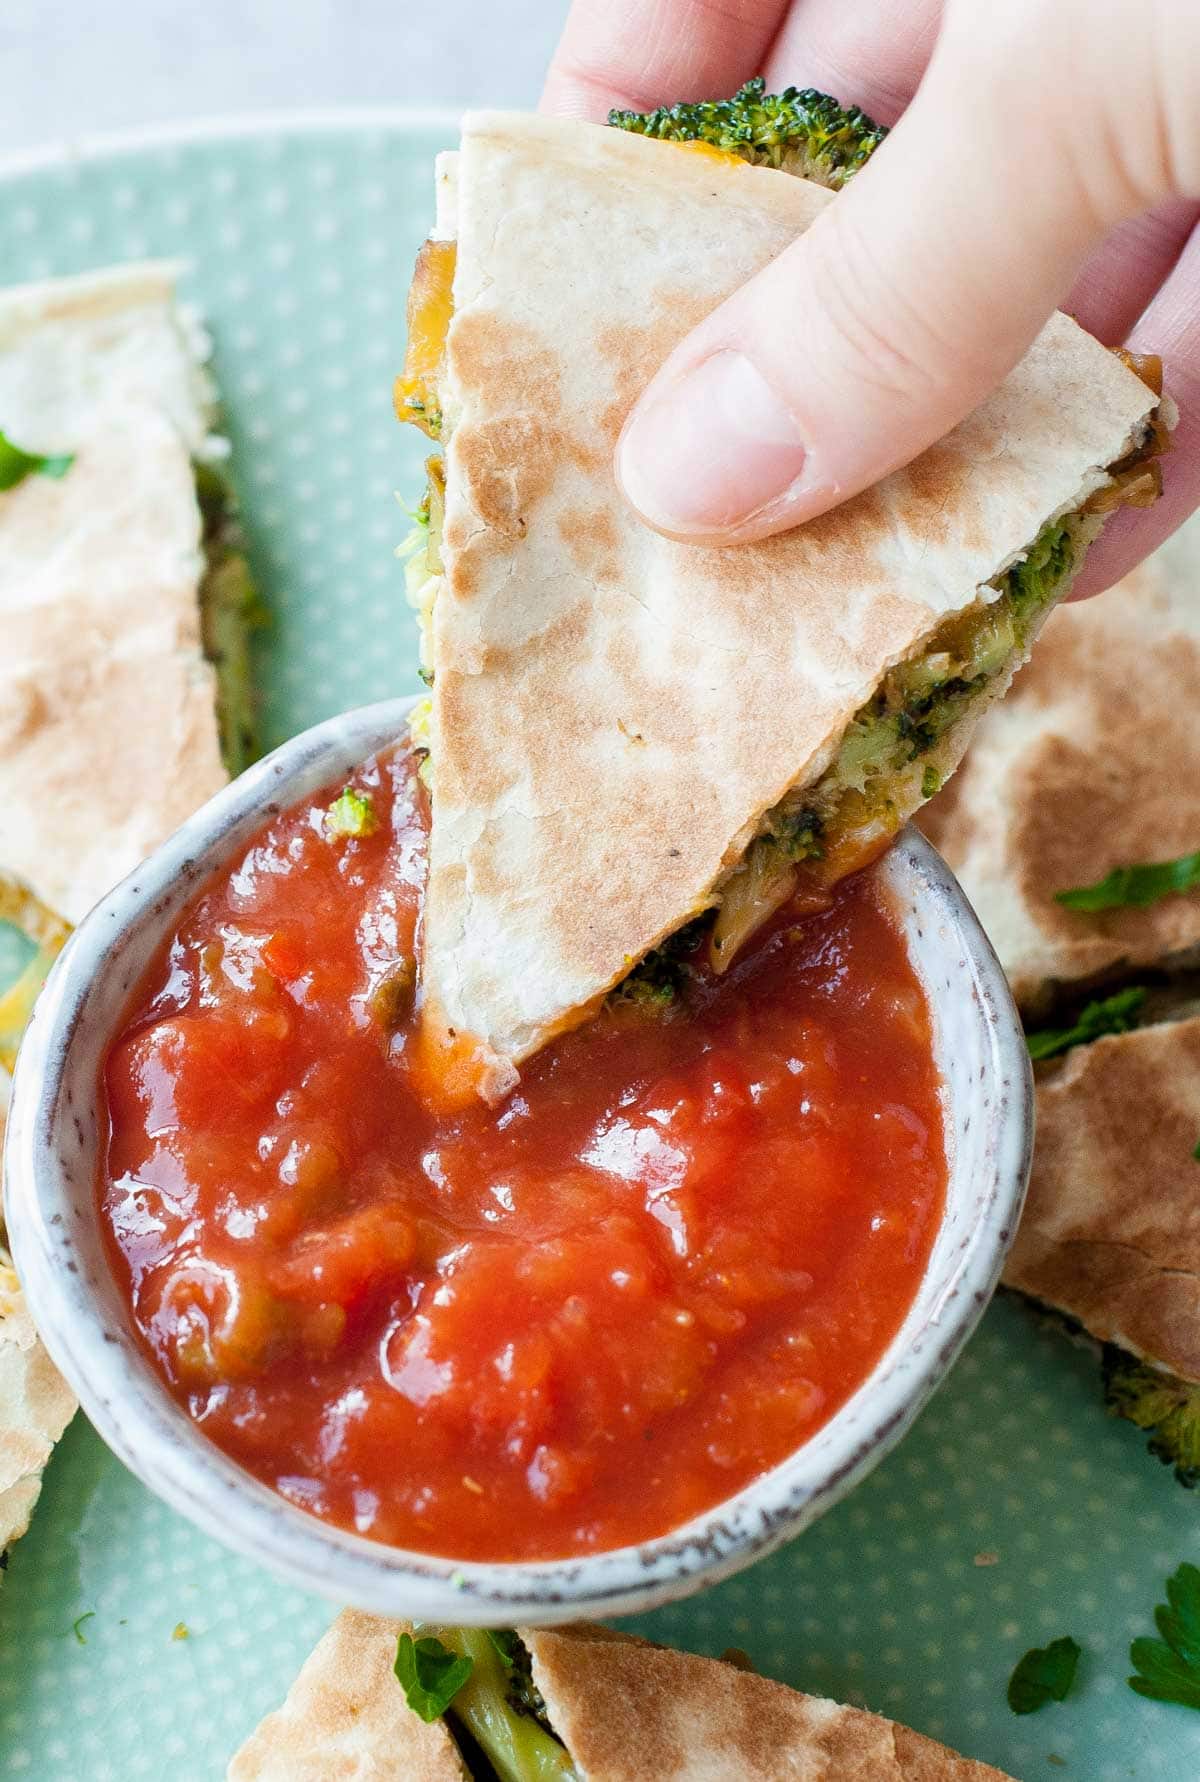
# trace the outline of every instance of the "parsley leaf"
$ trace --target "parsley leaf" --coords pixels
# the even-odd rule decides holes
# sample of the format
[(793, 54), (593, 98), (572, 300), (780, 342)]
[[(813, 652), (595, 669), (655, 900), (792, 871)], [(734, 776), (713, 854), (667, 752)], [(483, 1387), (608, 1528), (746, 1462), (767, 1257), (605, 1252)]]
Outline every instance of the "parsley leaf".
[(1193, 1158), (1198, 1162), (1200, 1162), (1200, 1141), (1198, 1141), (1192, 1152)]
[(1044, 1648), (1034, 1648), (1025, 1653), (1014, 1669), (1007, 1688), (1008, 1703), (1013, 1712), (1022, 1715), (1038, 1711), (1051, 1701), (1065, 1700), (1074, 1680), (1081, 1649), (1073, 1638), (1065, 1636), (1053, 1641)]
[(486, 1633), (489, 1640), (500, 1656), (507, 1668), (511, 1669), (518, 1663), (521, 1649), (520, 1642), (515, 1632), (510, 1629), (487, 1629)]
[(96, 1616), (96, 1611), (87, 1611), (79, 1616), (72, 1624), (72, 1630), (77, 1643), (82, 1646), (87, 1644), (87, 1637), (82, 1631), (85, 1625)]
[(1144, 908), (1169, 895), (1185, 893), (1200, 887), (1200, 851), (1173, 860), (1114, 868), (1107, 876), (1092, 885), (1060, 891), (1054, 895), (1058, 903), (1072, 910), (1089, 913), (1128, 907)]
[(1054, 1057), (1077, 1045), (1108, 1034), (1124, 1033), (1134, 1028), (1147, 995), (1146, 988), (1130, 987), (1107, 998), (1088, 1003), (1071, 1027), (1038, 1030), (1025, 1035), (1031, 1060), (1038, 1061)]
[(362, 838), (373, 833), (377, 826), (377, 819), (370, 794), (358, 792), (348, 785), (327, 809), (325, 820), (327, 830), (334, 837)]
[(1184, 1562), (1166, 1582), (1167, 1605), (1157, 1605), (1154, 1618), (1162, 1639), (1140, 1638), (1131, 1643), (1130, 1657), (1139, 1675), (1128, 1678), (1130, 1688), (1148, 1698), (1200, 1709), (1200, 1567)]
[(75, 454), (45, 455), (29, 452), (16, 445), (0, 429), (0, 492), (13, 488), (31, 474), (37, 473), (55, 480), (62, 479), (75, 461)]
[(404, 1691), (408, 1706), (428, 1723), (439, 1718), (472, 1674), (473, 1661), (470, 1657), (453, 1654), (437, 1637), (425, 1636), (415, 1640), (406, 1632), (399, 1636), (394, 1671)]

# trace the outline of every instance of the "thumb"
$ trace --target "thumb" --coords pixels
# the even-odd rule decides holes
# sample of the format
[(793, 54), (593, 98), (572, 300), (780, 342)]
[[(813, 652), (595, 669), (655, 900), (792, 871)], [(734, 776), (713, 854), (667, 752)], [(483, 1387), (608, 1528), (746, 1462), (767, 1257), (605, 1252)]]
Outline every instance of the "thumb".
[[(983, 9), (973, 1), (949, 8), (926, 76), (906, 115), (874, 158), (803, 236), (716, 310), (676, 349), (633, 410), (617, 447), (616, 470), (627, 500), (651, 526), (686, 541), (725, 543), (768, 536), (817, 515), (912, 459), (977, 406), (1019, 360), (1068, 288), (1088, 251), (1112, 225), (1160, 196), (1154, 176), (1129, 176), (1140, 157), (1128, 134), (1155, 136), (1154, 107), (1131, 101), (1130, 60), (1140, 28), (1132, 17), (1144, 0), (1090, 0), (1090, 35), (1126, 45), (1121, 56), (1101, 46), (1080, 72), (1083, 10), (1074, 0), (1011, 0)], [(1074, 64), (1073, 105), (1030, 86)], [(1120, 79), (1121, 131), (1106, 115)], [(1128, 33), (1118, 18), (1096, 21), (1096, 14), (1130, 14)], [(1067, 38), (1056, 55), (1046, 34)]]

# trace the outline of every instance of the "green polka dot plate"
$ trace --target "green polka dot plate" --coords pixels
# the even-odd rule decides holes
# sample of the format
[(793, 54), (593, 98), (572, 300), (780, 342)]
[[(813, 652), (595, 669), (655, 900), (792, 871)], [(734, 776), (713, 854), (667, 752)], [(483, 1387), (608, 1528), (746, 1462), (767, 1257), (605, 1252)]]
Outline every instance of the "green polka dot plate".
[[(904, 1442), (853, 1495), (790, 1546), (713, 1591), (630, 1623), (649, 1636), (713, 1654), (740, 1645), (763, 1673), (890, 1714), (1028, 1782), (1059, 1776), (1090, 1782), (1200, 1779), (1200, 1714), (1140, 1699), (1127, 1688), (1129, 1640), (1150, 1632), (1165, 1577), (1182, 1559), (1200, 1560), (1200, 1503), (1147, 1454), (1139, 1433), (1104, 1416), (1095, 1359), (1012, 1301), (995, 1304), (948, 1381)], [(415, 639), (392, 550), (406, 527), (394, 493), (419, 491), (422, 442), (393, 423), (389, 384), (403, 352), (404, 298), (412, 259), (430, 215), (432, 158), (456, 133), (450, 116), (360, 114), (226, 126), (88, 147), (0, 168), (0, 281), (12, 283), (150, 255), (187, 259), (186, 292), (207, 316), (255, 570), (275, 618), (258, 651), (268, 744), (348, 706), (416, 689)], [(218, 1782), (233, 1748), (282, 1694), (330, 1615), (328, 1606), (217, 1546), (142, 1489), (78, 1418), (53, 1457), (31, 1532), (15, 1546), (0, 1594), (0, 1776), (47, 1782)], [(1018, 1719), (1005, 1702), (1006, 1679), (1021, 1652), (1068, 1633), (1084, 1648), (1069, 1701)], [(0, 983), (16, 968), (18, 949), (0, 939)]]

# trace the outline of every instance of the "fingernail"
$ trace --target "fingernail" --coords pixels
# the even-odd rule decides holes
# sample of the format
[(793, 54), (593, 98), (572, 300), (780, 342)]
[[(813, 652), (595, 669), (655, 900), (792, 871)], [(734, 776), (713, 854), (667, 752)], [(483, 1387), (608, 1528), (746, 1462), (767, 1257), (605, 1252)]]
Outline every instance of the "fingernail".
[(716, 352), (636, 409), (617, 447), (617, 473), (626, 497), (643, 517), (660, 529), (682, 535), (729, 530), (793, 489), (805, 469), (806, 445), (797, 422), (749, 358), (734, 349)]

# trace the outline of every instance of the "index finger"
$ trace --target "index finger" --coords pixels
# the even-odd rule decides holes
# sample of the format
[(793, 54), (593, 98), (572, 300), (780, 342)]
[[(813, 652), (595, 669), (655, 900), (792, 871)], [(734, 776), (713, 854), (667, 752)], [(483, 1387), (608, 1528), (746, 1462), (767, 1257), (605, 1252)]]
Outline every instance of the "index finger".
[(642, 111), (682, 101), (725, 97), (760, 70), (788, 5), (788, 0), (574, 0), (546, 80), (540, 109), (560, 115), (603, 121), (612, 107)]

